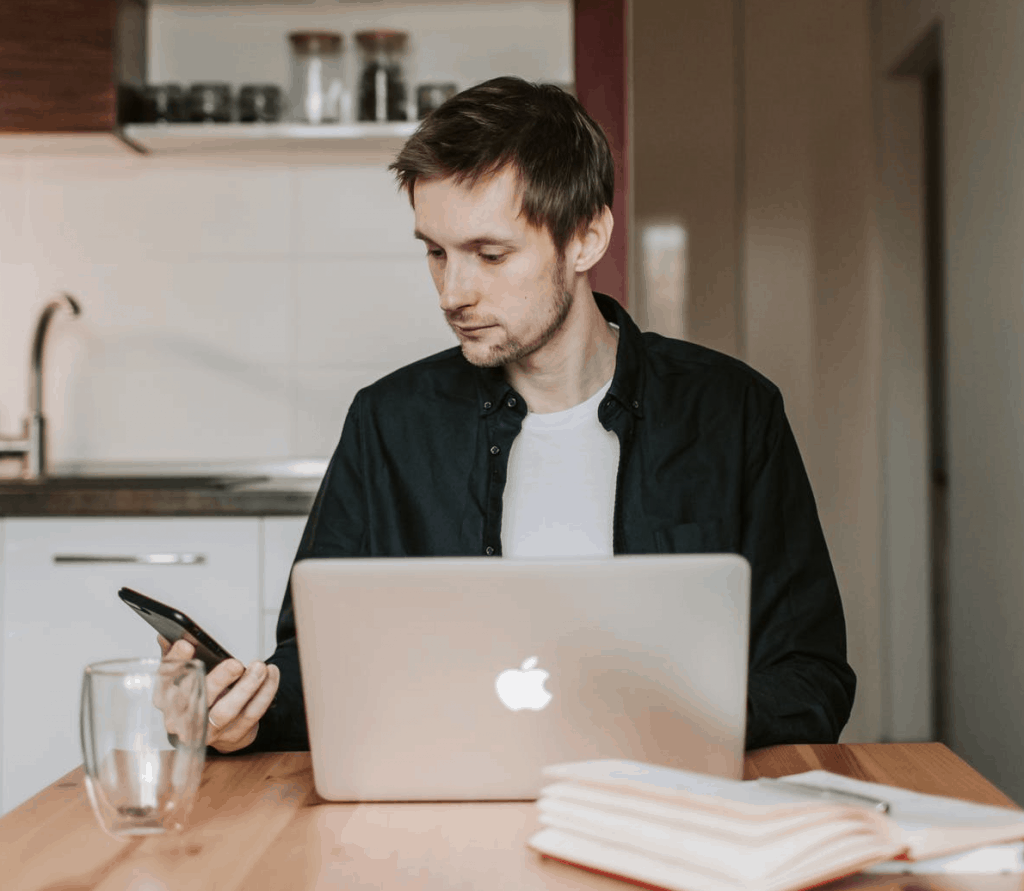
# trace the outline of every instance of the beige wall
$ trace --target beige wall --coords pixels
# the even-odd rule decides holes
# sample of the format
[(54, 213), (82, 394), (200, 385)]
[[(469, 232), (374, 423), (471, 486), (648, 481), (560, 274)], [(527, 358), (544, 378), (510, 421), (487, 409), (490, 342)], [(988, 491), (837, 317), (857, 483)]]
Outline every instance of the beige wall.
[[(1024, 144), (1021, 132), (1020, 96), (1024, 77), (1024, 6), (1014, 0), (874, 0), (879, 46), (879, 81), (890, 98), (899, 89), (884, 77), (936, 22), (941, 26), (945, 83), (947, 360), (950, 521), (950, 639), (951, 726), (948, 740), (955, 750), (1018, 801), (1024, 801), (1024, 772), (1019, 753), (1024, 727), (1024, 647), (1020, 646), (1024, 617), (1024, 563), (1020, 541), (1024, 528), (1024, 430), (1022, 357), (1024, 350)], [(884, 106), (880, 167), (885, 172), (911, 166), (907, 141), (892, 137), (903, 129), (897, 102)], [(904, 243), (887, 243), (886, 266), (894, 278), (914, 259)], [(884, 193), (880, 211), (885, 224), (906, 215), (900, 193), (894, 188)], [(913, 342), (914, 335), (904, 315), (904, 334)]]
[[(858, 697), (845, 740), (879, 740), (887, 724), (882, 618), (881, 502), (878, 417), (880, 302), (878, 242), (872, 208), (874, 181), (871, 102), (869, 17), (866, 0), (821, 3), (816, 0), (746, 0), (728, 3), (634, 1), (633, 52), (635, 211), (638, 231), (650, 220), (679, 219), (686, 223), (688, 249), (684, 332), (691, 339), (738, 355), (779, 384), (814, 488), (848, 616), (850, 659), (859, 677)], [(643, 251), (636, 250), (638, 280), (643, 281)]]
[(873, 185), (869, 22), (866, 3), (855, 0), (823, 4), (815, 0), (746, 0), (746, 180), (745, 359), (771, 377), (783, 390), (814, 489), (847, 612), (850, 660), (858, 675), (858, 695), (845, 739), (879, 739), (883, 732), (884, 660), (881, 635), (881, 555), (878, 535), (880, 508), (877, 397), (878, 383), (879, 287), (876, 232), (872, 209)]
[[(883, 580), (887, 601), (883, 616), (883, 635), (892, 680), (888, 696), (889, 734), (894, 739), (923, 739), (935, 731), (932, 583), (930, 560), (928, 395), (923, 217), (924, 188), (921, 93), (916, 79), (876, 77), (875, 95), (878, 186), (876, 209), (882, 253), (882, 388), (880, 404), (883, 504), (881, 539), (883, 551)], [(876, 73), (881, 48), (875, 40), (874, 55)]]
[[(685, 335), (715, 349), (736, 354), (739, 335), (736, 294), (739, 271), (738, 221), (736, 164), (738, 155), (733, 7), (731, 3), (633, 1), (632, 8), (632, 117), (634, 228), (633, 233), (637, 306), (640, 322), (664, 316), (658, 301), (678, 312), (679, 326), (669, 331), (667, 321), (658, 329), (669, 335)], [(643, 235), (653, 226), (677, 226), (685, 233), (684, 258), (685, 276), (674, 300), (662, 287), (645, 302), (647, 279), (643, 266)]]

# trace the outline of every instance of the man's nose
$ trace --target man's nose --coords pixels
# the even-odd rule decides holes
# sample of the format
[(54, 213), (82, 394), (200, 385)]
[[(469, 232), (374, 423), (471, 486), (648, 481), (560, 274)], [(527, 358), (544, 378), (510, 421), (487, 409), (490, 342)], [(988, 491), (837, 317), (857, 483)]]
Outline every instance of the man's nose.
[(439, 291), (440, 308), (446, 313), (456, 312), (475, 303), (477, 299), (475, 286), (471, 273), (464, 264), (449, 260), (445, 267), (443, 277)]

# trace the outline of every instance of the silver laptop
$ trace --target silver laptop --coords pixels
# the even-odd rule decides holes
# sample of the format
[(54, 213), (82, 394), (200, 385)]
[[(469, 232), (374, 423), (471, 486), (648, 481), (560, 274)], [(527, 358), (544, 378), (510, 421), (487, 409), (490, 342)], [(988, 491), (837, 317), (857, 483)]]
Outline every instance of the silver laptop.
[(589, 759), (624, 758), (735, 778), (742, 777), (746, 707), (750, 575), (747, 561), (733, 554), (544, 560), (478, 558), (310, 559), (294, 565), (292, 589), (315, 784), (319, 795), (331, 801), (525, 800), (537, 798), (546, 764)]

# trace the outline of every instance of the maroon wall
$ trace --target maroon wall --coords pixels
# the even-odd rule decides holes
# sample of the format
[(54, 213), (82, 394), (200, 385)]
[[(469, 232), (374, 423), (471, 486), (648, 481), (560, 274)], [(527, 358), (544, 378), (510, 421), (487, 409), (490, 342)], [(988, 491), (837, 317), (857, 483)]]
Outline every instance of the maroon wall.
[(609, 140), (616, 162), (616, 187), (612, 209), (615, 225), (608, 253), (591, 272), (591, 284), (594, 290), (609, 294), (628, 307), (628, 165), (629, 161), (626, 50), (626, 0), (575, 0), (575, 84), (577, 96), (590, 115), (602, 126)]

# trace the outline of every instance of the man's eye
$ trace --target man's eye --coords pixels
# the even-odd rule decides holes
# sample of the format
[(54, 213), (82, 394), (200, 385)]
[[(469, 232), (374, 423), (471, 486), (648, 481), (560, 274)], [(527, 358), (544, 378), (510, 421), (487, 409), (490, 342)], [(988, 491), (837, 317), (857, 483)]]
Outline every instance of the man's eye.
[(481, 253), (480, 255), (483, 260), (488, 263), (496, 264), (501, 262), (505, 259), (506, 255), (502, 254), (493, 254)]
[(444, 256), (444, 252), (442, 249), (438, 249), (427, 249), (427, 256), (433, 258), (439, 259)]

